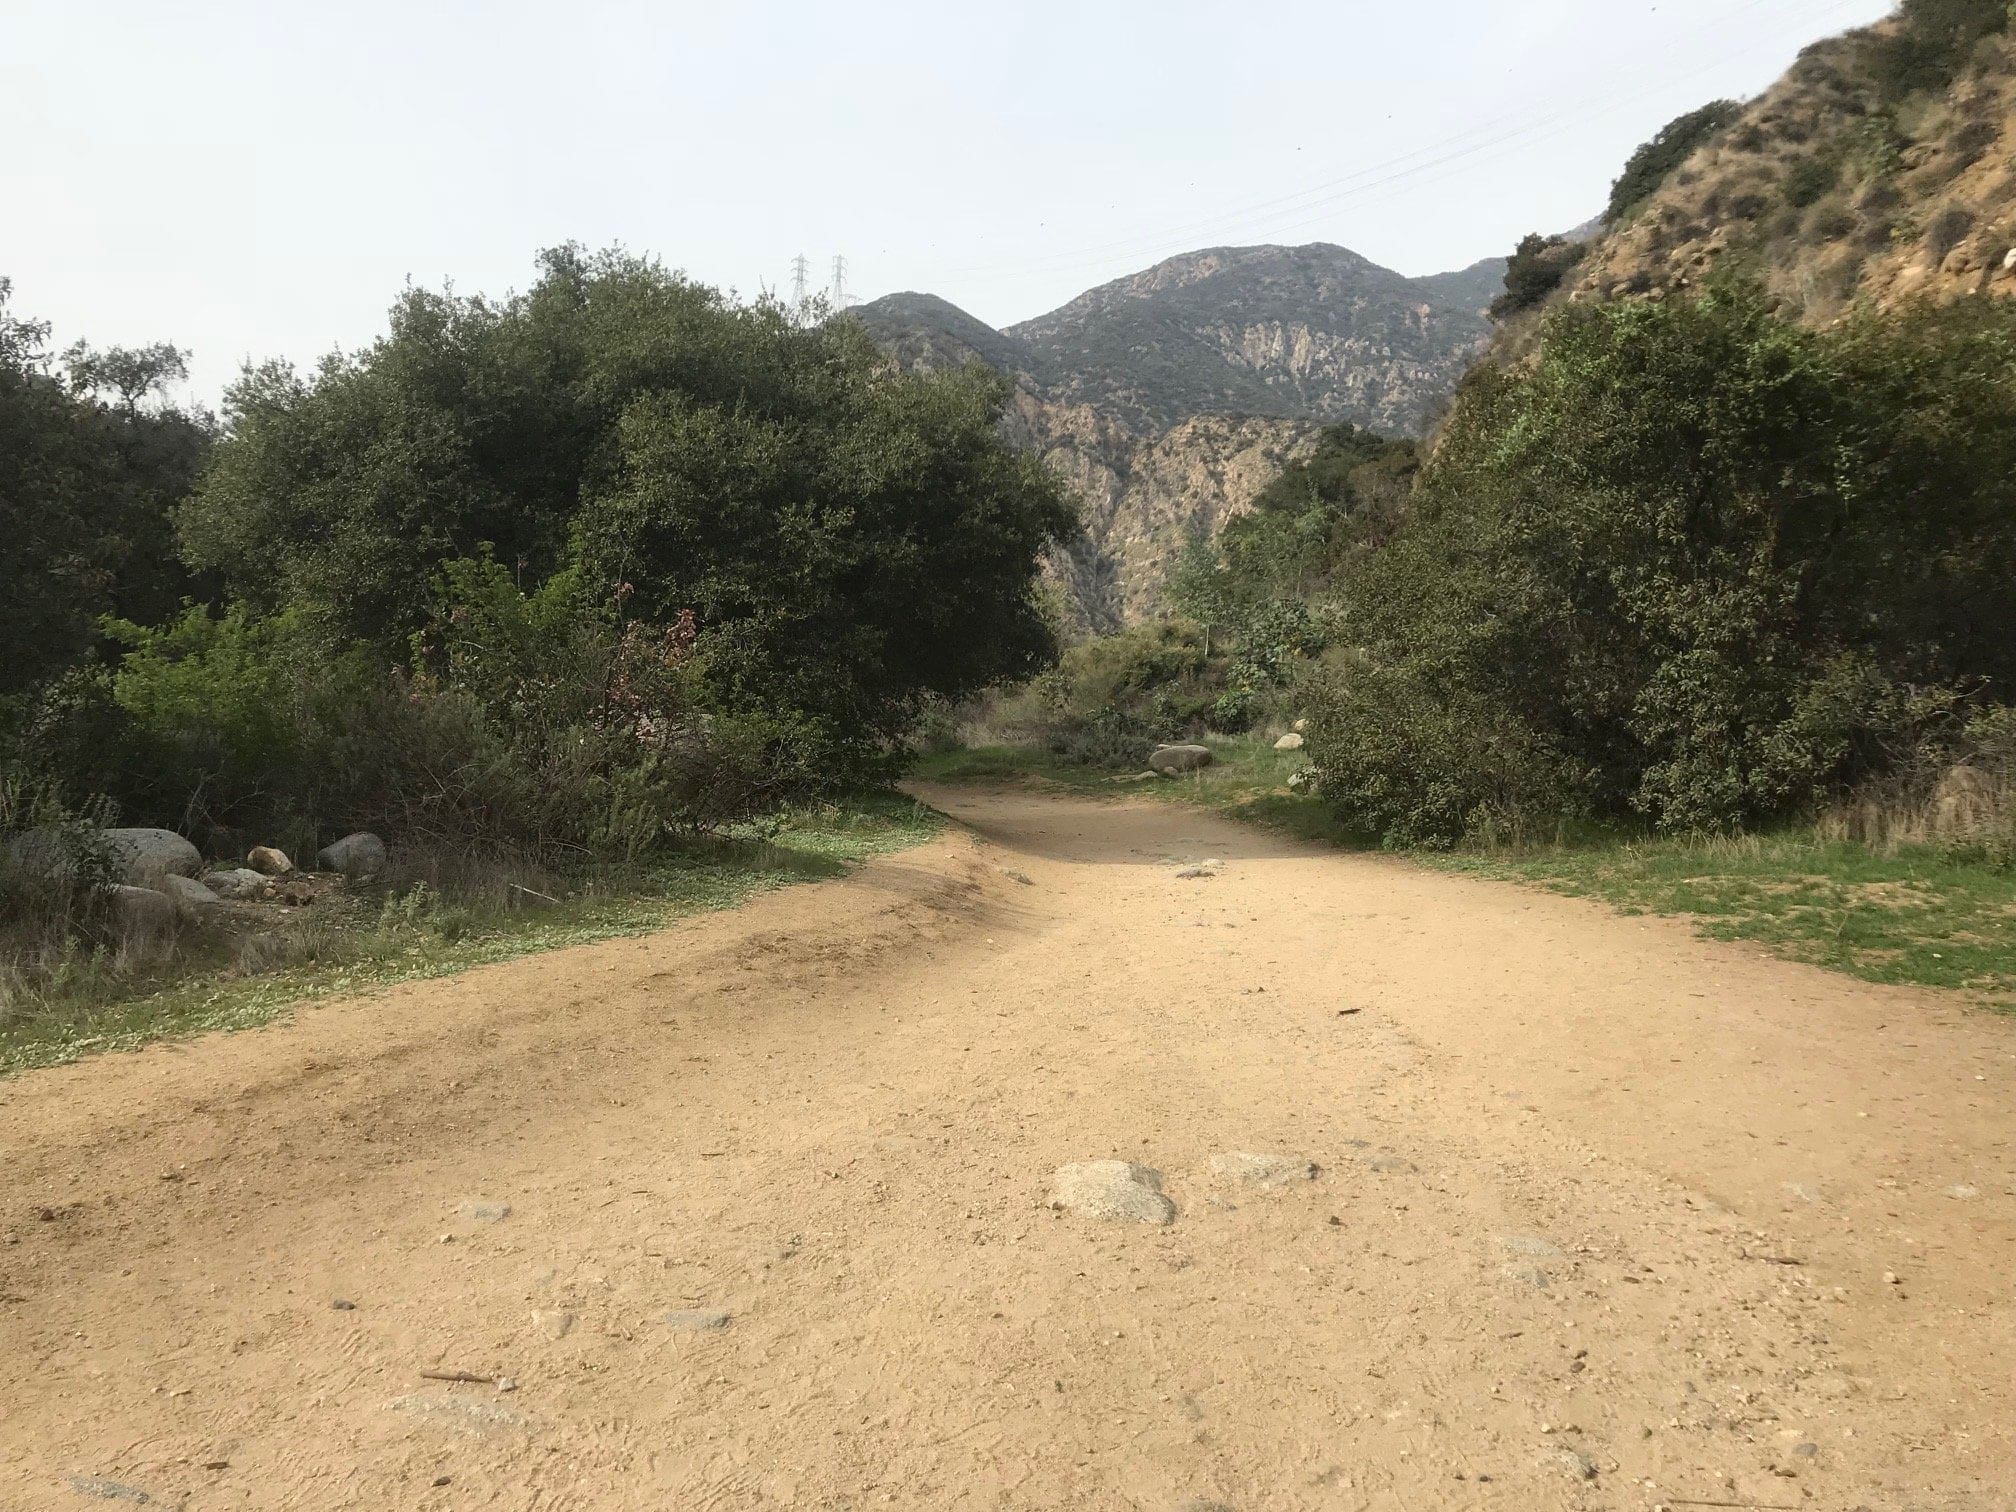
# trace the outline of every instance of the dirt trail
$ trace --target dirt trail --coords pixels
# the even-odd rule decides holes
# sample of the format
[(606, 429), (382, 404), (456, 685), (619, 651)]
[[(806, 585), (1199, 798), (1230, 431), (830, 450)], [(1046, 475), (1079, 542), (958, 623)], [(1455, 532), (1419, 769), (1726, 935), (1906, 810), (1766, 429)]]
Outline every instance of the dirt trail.
[[(1572, 900), (1307, 847), (1172, 805), (953, 791), (929, 795), (972, 827), (833, 884), (794, 889), (650, 938), (575, 949), (304, 1012), (295, 1023), (0, 1081), (0, 1507), (368, 1508), (911, 1509), (1619, 1509), (1712, 1504), (1913, 1512), (2016, 1509), (2016, 1026), (1934, 995), (1869, 987)], [(1111, 1157), (1156, 1167), (1178, 1214), (1168, 1227), (1095, 1222), (1047, 1206), (1054, 1168)], [(1214, 1174), (1211, 1157), (1234, 1151), (1314, 1161), (1319, 1174), (1265, 1187)], [(512, 1377), (516, 1390), (422, 1379), (428, 1369)], [(1220, 874), (1183, 880), (1176, 864), (1210, 858)]]

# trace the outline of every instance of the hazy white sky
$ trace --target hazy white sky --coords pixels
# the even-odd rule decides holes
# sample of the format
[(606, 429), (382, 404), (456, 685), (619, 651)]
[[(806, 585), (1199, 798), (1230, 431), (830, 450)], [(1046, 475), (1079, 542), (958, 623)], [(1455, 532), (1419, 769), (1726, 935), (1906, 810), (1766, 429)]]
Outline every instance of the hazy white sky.
[(609, 0), (449, 4), (418, 0), (0, 0), (0, 275), (13, 277), (17, 311), (56, 322), (58, 342), (172, 340), (195, 351), (197, 395), (212, 399), (246, 357), (313, 358), (370, 339), (403, 280), (497, 292), (526, 283), (534, 249), (567, 239), (647, 250), (700, 279), (744, 290), (788, 285), (790, 258), (802, 249), (823, 278), (836, 251), (847, 256), (854, 296), (927, 288), (1000, 325), (1044, 311), (1089, 286), (1199, 245), (1330, 240), (1413, 274), (1503, 253), (1528, 229), (1564, 229), (1594, 214), (1628, 151), (1681, 110), (1764, 87), (1808, 40), (1880, 17), (1891, 0), (1248, 0), (1036, 0), (1018, 5)]

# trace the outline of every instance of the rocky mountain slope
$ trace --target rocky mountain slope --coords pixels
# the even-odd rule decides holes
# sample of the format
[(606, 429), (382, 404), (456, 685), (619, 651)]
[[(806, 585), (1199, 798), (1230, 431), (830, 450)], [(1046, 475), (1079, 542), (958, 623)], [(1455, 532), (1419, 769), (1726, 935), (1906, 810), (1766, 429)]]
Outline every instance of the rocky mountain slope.
[(1734, 267), (1761, 278), (1789, 311), (1810, 322), (1830, 322), (1860, 300), (1883, 306), (1913, 297), (1955, 298), (1978, 293), (2016, 293), (2016, 39), (2005, 11), (1964, 3), (1914, 7), (1920, 16), (1980, 13), (1973, 29), (1930, 31), (1913, 13), (1809, 47), (1782, 79), (1688, 156), (1660, 187), (1597, 241), (1558, 298), (1659, 297), (1697, 285), (1720, 267)]
[(1108, 629), (1154, 611), (1170, 566), (1192, 531), (1212, 531), (1246, 506), (1286, 463), (1308, 453), (1323, 425), (1347, 421), (1393, 433), (1419, 433), (1490, 338), (1485, 309), (1503, 281), (1502, 260), (1427, 278), (1407, 278), (1335, 245), (1221, 248), (1189, 254), (1092, 290), (1051, 313), (1000, 332), (934, 295), (891, 294), (852, 312), (899, 361), (929, 369), (977, 360), (1010, 376), (1017, 386), (1010, 431), (1078, 489), (1085, 502), (1086, 539), (1053, 569), (1077, 619), (1088, 628)]

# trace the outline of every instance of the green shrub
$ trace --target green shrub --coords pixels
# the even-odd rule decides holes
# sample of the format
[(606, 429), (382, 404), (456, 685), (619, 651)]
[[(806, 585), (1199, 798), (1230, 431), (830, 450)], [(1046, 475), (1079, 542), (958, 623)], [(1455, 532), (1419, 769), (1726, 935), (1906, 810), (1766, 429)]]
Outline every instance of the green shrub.
[(1742, 109), (1735, 101), (1723, 100), (1711, 103), (1672, 121), (1653, 138), (1635, 151), (1613, 186), (1603, 220), (1612, 226), (1659, 189), (1690, 155), (1739, 118)]
[(1785, 178), (1784, 191), (1787, 202), (1800, 209), (1811, 206), (1827, 195), (1839, 183), (1840, 164), (1831, 157), (1817, 156), (1802, 159), (1792, 167)]
[(2011, 12), (2006, 0), (1903, 0), (1899, 13), (1899, 26), (1893, 35), (1873, 40), (1869, 66), (1881, 92), (1894, 101), (1918, 92), (1942, 89), (1949, 85), (1982, 39), (2010, 28)]
[[(1524, 779), (1536, 763), (1569, 773), (1570, 812), (1647, 816), (1666, 829), (1722, 829), (1807, 809), (1883, 767), (1912, 728), (1918, 700), (2016, 684), (2016, 520), (2007, 507), (2007, 479), (2016, 468), (2016, 309), (1995, 300), (1913, 308), (1890, 320), (1866, 313), (1823, 332), (1800, 329), (1770, 314), (1760, 292), (1729, 286), (1696, 300), (1574, 308), (1553, 317), (1536, 367), (1473, 374), (1422, 482), (1406, 527), (1348, 583), (1346, 631), (1368, 651), (1373, 669), (1340, 695), (1359, 718), (1326, 720), (1310, 742), (1317, 765), (1339, 772), (1332, 800), (1399, 837), (1452, 836), (1489, 797), (1457, 774), (1464, 760), (1510, 763), (1508, 811), (1527, 816), (1548, 784)], [(1489, 733), (1483, 754), (1459, 743), (1466, 727)]]
[(1925, 234), (1925, 241), (1934, 258), (1941, 262), (1962, 244), (1977, 223), (1977, 218), (1973, 211), (1961, 206), (1949, 206), (1934, 217)]
[(1561, 236), (1543, 236), (1536, 233), (1522, 239), (1509, 261), (1504, 281), (1505, 291), (1490, 307), (1489, 314), (1495, 320), (1503, 320), (1518, 312), (1538, 306), (1554, 293), (1587, 254), (1587, 243), (1571, 243)]
[(1428, 668), (1374, 664), (1346, 668), (1317, 681), (1304, 696), (1310, 724), (1307, 743), (1323, 798), (1346, 826), (1379, 837), (1388, 847), (1445, 847), (1467, 838), (1511, 838), (1550, 832), (1585, 807), (1586, 776), (1492, 692), (1439, 682)]

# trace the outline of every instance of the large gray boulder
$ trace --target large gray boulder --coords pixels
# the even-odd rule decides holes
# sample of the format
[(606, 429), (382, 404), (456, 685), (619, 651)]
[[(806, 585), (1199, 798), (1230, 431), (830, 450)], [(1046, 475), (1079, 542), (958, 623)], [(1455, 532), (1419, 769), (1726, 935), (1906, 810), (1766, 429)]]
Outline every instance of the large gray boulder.
[(169, 830), (153, 828), (122, 828), (105, 830), (104, 838), (114, 865), (114, 876), (121, 883), (137, 886), (152, 886), (168, 876), (193, 877), (202, 867), (202, 857), (195, 845), (185, 838)]
[(221, 906), (222, 899), (216, 892), (197, 880), (177, 875), (170, 875), (162, 879), (156, 888), (170, 898), (183, 913), (192, 915)]
[(1211, 765), (1215, 759), (1212, 751), (1206, 746), (1186, 744), (1159, 746), (1148, 758), (1148, 766), (1161, 776), (1172, 776), (1198, 771)]
[(351, 880), (366, 880), (376, 877), (384, 871), (387, 858), (386, 848), (380, 837), (368, 832), (359, 832), (347, 836), (322, 849), (317, 856), (317, 865), (320, 870), (337, 872)]
[(173, 931), (178, 915), (177, 903), (164, 892), (151, 888), (120, 884), (109, 888), (107, 896), (112, 924), (121, 944), (125, 947), (144, 950), (152, 947)]

